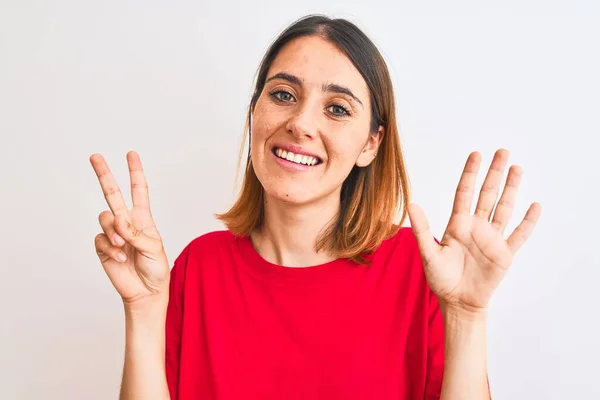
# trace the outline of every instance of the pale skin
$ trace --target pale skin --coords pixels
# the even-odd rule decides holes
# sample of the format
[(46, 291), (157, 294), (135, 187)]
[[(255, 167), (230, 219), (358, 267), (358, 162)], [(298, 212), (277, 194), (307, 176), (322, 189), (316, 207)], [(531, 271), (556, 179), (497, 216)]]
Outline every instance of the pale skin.
[(98, 178), (110, 210), (101, 213), (99, 219), (103, 232), (95, 237), (96, 251), (104, 269), (113, 285), (123, 300), (126, 325), (126, 342), (125, 361), (120, 395), (120, 399), (168, 399), (169, 395), (165, 373), (165, 322), (168, 299), (169, 274), (170, 269), (160, 236), (156, 228), (150, 209), (148, 188), (138, 153), (130, 152), (127, 157), (129, 167), (133, 205), (131, 209), (127, 208), (119, 188), (103, 157), (97, 153), (91, 156), (90, 161)]
[[(337, 214), (342, 183), (354, 166), (365, 167), (373, 161), (382, 137), (383, 129), (371, 135), (369, 92), (365, 81), (349, 60), (328, 42), (316, 37), (307, 37), (291, 42), (282, 49), (271, 66), (264, 89), (255, 107), (252, 120), (252, 160), (255, 171), (265, 191), (266, 203), (264, 228), (252, 234), (252, 241), (261, 255), (273, 263), (286, 266), (305, 266), (321, 264), (333, 259), (329, 254), (315, 252), (314, 245), (323, 226)], [(294, 144), (320, 157), (322, 164), (306, 172), (298, 173), (279, 167), (271, 153), (272, 146), (279, 144)], [(322, 89), (332, 84), (348, 88), (355, 96)], [(340, 106), (349, 111), (352, 115), (346, 116)]]
[[(369, 133), (368, 92), (362, 77), (334, 47), (319, 38), (304, 38), (290, 44), (281, 51), (272, 66), (269, 77), (283, 71), (299, 78), (300, 84), (274, 79), (261, 96), (253, 115), (253, 162), (266, 194), (264, 228), (252, 234), (252, 240), (258, 252), (269, 261), (288, 266), (307, 266), (326, 262), (333, 257), (314, 251), (318, 234), (339, 209), (339, 191), (343, 180), (352, 167), (368, 165), (376, 156), (384, 131)], [(483, 185), (474, 213), (470, 211), (475, 192), (475, 181), (482, 157), (476, 152), (469, 156), (458, 185), (452, 214), (439, 245), (435, 242), (423, 211), (414, 203), (408, 206), (411, 223), (419, 246), (428, 283), (439, 299), (445, 326), (445, 363), (442, 400), (489, 399), (486, 372), (485, 324), (489, 300), (509, 268), (515, 254), (531, 234), (541, 211), (539, 203), (532, 204), (519, 226), (505, 240), (504, 231), (513, 211), (522, 172), (518, 166), (511, 167), (499, 201), (496, 207), (509, 152), (500, 149), (495, 155)], [(164, 369), (164, 320), (168, 301), (169, 265), (150, 210), (148, 188), (139, 156), (133, 151), (127, 154), (134, 207), (127, 209), (119, 188), (102, 156), (95, 153), (90, 159), (110, 209), (99, 216), (103, 233), (96, 237), (96, 250), (107, 275), (123, 300), (126, 318), (126, 351), (121, 398), (169, 399)], [(321, 166), (304, 175), (282, 169), (270, 157), (271, 144), (291, 141), (317, 154), (323, 161)], [(347, 96), (322, 91), (323, 87), (332, 82), (348, 88), (363, 102), (362, 107)], [(341, 104), (353, 111), (352, 116), (340, 118), (334, 104)], [(268, 95), (279, 88), (291, 93), (276, 101)], [(125, 262), (118, 258), (121, 253), (126, 255)]]
[(409, 216), (420, 250), (427, 281), (439, 300), (445, 324), (445, 365), (441, 399), (489, 399), (489, 390), (486, 369), (486, 327), (487, 309), (491, 296), (508, 270), (516, 253), (531, 234), (541, 213), (541, 207), (538, 202), (531, 205), (517, 228), (505, 240), (504, 231), (513, 211), (523, 170), (517, 166), (511, 167), (500, 199), (496, 205), (508, 157), (508, 151), (501, 149), (496, 152), (480, 192), (475, 212), (470, 212), (475, 190), (475, 181), (479, 169), (481, 157), (476, 151), (469, 156), (457, 188), (452, 213), (447, 227), (438, 245), (434, 239), (423, 211), (414, 203), (409, 205)]

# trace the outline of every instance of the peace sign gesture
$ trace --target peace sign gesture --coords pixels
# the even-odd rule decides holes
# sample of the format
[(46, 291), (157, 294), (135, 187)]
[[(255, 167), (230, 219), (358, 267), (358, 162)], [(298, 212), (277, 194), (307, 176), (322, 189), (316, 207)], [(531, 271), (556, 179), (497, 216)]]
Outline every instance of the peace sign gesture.
[(129, 168), (133, 206), (131, 210), (127, 208), (121, 192), (107, 164), (100, 154), (92, 154), (90, 161), (97, 176), (106, 200), (110, 209), (101, 213), (98, 218), (103, 231), (95, 237), (96, 251), (107, 275), (125, 303), (136, 304), (157, 294), (168, 293), (169, 266), (160, 235), (156, 228), (150, 209), (148, 188), (139, 156), (134, 152), (128, 152), (127, 159)]
[(538, 202), (531, 205), (522, 221), (507, 239), (503, 238), (505, 228), (512, 214), (522, 174), (520, 167), (511, 166), (502, 195), (494, 210), (502, 178), (509, 156), (507, 150), (497, 150), (482, 187), (474, 215), (470, 213), (474, 192), (475, 183), (481, 160), (480, 153), (474, 152), (468, 158), (463, 173), (458, 185), (451, 218), (439, 244), (434, 240), (423, 211), (415, 204), (410, 204), (408, 209), (412, 227), (418, 242), (427, 280), (432, 290), (444, 304), (471, 312), (484, 311), (491, 296), (510, 266), (514, 256), (532, 232), (541, 212), (541, 207)]

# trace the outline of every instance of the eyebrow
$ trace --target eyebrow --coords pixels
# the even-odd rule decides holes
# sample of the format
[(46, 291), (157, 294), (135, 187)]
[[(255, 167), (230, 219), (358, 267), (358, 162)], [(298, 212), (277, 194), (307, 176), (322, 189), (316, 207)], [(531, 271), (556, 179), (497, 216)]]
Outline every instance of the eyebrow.
[(327, 85), (323, 85), (323, 91), (328, 92), (343, 94), (345, 94), (349, 96), (355, 100), (357, 102), (364, 108), (363, 104), (358, 97), (355, 96), (350, 89), (346, 88), (346, 87), (335, 84), (325, 84)]
[[(362, 106), (364, 107), (362, 101), (348, 88), (340, 85), (329, 83), (331, 84), (324, 84), (321, 89), (325, 92), (344, 94), (349, 96)], [(302, 81), (297, 77), (288, 73), (280, 72), (270, 77), (266, 80), (265, 84), (272, 80), (279, 79), (285, 80), (295, 85), (302, 87)]]

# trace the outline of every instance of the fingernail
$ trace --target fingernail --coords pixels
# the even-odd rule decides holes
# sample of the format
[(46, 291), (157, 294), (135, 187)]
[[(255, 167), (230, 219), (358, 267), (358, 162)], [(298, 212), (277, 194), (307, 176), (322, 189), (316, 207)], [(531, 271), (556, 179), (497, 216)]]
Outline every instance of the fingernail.
[(122, 262), (126, 261), (127, 259), (126, 255), (124, 253), (120, 252), (118, 253), (117, 254), (117, 259)]
[(119, 235), (118, 234), (114, 234), (113, 236), (113, 240), (115, 244), (119, 245), (119, 246), (124, 244), (125, 242), (123, 238)]

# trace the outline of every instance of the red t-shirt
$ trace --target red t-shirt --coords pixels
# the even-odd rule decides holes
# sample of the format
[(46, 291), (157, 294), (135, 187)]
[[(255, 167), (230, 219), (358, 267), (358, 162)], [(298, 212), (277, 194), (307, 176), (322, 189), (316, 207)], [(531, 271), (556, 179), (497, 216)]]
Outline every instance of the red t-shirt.
[(436, 297), (426, 282), (416, 241), (410, 228), (402, 228), (395, 236), (385, 241), (369, 258), (373, 264), (365, 266), (343, 259), (312, 267), (298, 268), (282, 267), (268, 262), (259, 255), (248, 237), (237, 237), (228, 231), (212, 232), (193, 240), (176, 260), (171, 275), (170, 299), (166, 324), (166, 373), (172, 399), (243, 399), (278, 400), (311, 399), (428, 400), (439, 399), (442, 384), (444, 345), (443, 322)]

